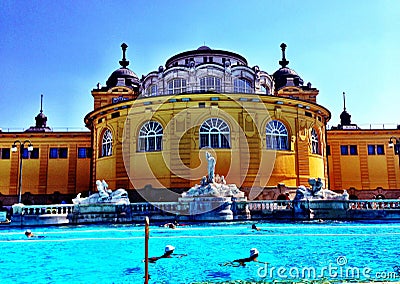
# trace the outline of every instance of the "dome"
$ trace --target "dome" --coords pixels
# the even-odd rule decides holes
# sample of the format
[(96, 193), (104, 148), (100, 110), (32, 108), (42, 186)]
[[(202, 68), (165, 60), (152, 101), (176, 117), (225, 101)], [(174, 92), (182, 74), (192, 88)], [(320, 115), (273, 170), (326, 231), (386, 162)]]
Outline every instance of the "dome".
[(293, 70), (287, 67), (282, 67), (273, 74), (273, 76), (275, 83), (275, 89), (279, 89), (286, 86), (302, 86), (304, 82), (303, 81), (299, 75)]
[(124, 43), (121, 46), (123, 53), (123, 57), (121, 61), (119, 61), (121, 68), (118, 69), (113, 72), (108, 79), (106, 83), (107, 87), (110, 88), (117, 86), (138, 87), (140, 82), (139, 79), (135, 73), (126, 67), (129, 65), (129, 61), (126, 60), (126, 50), (128, 46)]
[(201, 46), (196, 50), (211, 50), (211, 48), (208, 48), (210, 47), (203, 45), (205, 46)]
[[(114, 87), (118, 85), (130, 86), (139, 84), (139, 79), (137, 75), (134, 72), (127, 68), (122, 67), (116, 70), (111, 74), (106, 83), (107, 87), (109, 88)], [(121, 83), (120, 79), (124, 79)]]
[(274, 77), (287, 76), (298, 76), (298, 75), (294, 70), (287, 67), (282, 67), (273, 74)]
[(275, 89), (279, 89), (286, 86), (302, 86), (304, 82), (303, 81), (299, 75), (293, 70), (287, 67), (286, 66), (290, 63), (288, 62), (290, 61), (286, 60), (285, 54), (286, 44), (282, 43), (280, 47), (281, 47), (282, 51), (282, 60), (279, 61), (279, 63), (282, 67), (276, 71), (273, 75), (273, 76), (275, 83)]

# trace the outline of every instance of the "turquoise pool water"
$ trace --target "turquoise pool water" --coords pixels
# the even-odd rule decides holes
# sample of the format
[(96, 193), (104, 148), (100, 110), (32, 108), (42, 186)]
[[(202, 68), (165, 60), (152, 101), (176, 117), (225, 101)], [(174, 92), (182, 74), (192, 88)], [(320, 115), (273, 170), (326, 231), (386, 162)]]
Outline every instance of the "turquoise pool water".
[[(400, 234), (400, 223), (360, 223), (332, 222), (318, 223), (303, 222), (290, 224), (274, 223), (261, 223), (257, 224), (261, 231), (253, 231), (250, 223), (190, 224), (173, 229), (150, 226), (149, 256), (160, 256), (167, 244), (175, 246), (175, 253), (188, 255), (181, 258), (160, 259), (155, 263), (149, 263), (150, 283), (192, 283), (205, 282), (218, 283), (231, 280), (265, 281), (302, 279), (307, 278), (323, 278), (336, 280), (351, 279), (355, 280), (372, 279), (384, 281), (397, 281), (397, 268), (400, 264), (399, 238)], [(42, 239), (27, 239), (24, 235), (25, 228), (3, 228), (0, 232), (0, 246), (1, 250), (0, 267), (1, 283), (143, 283), (144, 269), (144, 225), (120, 225), (92, 226), (31, 228), (35, 234), (46, 236)], [(249, 250), (254, 247), (260, 251), (259, 260), (269, 264), (251, 262), (243, 267), (237, 267), (228, 261), (249, 256)]]

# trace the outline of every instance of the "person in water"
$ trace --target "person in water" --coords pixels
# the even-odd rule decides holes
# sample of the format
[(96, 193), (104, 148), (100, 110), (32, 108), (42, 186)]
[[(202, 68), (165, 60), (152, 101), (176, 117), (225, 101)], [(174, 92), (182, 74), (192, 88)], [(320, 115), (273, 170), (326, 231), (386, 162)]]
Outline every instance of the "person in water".
[(32, 238), (36, 236), (31, 232), (32, 231), (28, 229), (28, 230), (25, 231), (25, 236), (28, 238)]
[(26, 234), (24, 235), (28, 238), (43, 238), (46, 236), (42, 236), (40, 235), (38, 236), (33, 234), (31, 230), (27, 229), (24, 234)]
[(258, 262), (259, 251), (255, 248), (251, 248), (253, 249), (250, 249), (250, 256), (247, 258), (237, 259), (232, 262), (238, 262), (241, 266), (245, 266), (245, 263), (248, 262)]
[(174, 254), (175, 247), (174, 247), (171, 245), (167, 245), (164, 250), (164, 254), (158, 257), (153, 257), (149, 258), (149, 262), (154, 263), (158, 260), (162, 258), (171, 258), (175, 257), (180, 258), (184, 256), (186, 256), (186, 254)]
[(172, 229), (176, 229), (176, 225), (173, 223), (167, 223), (163, 225), (165, 226), (164, 227)]
[(256, 226), (256, 224), (252, 224), (252, 229), (258, 231), (262, 230)]

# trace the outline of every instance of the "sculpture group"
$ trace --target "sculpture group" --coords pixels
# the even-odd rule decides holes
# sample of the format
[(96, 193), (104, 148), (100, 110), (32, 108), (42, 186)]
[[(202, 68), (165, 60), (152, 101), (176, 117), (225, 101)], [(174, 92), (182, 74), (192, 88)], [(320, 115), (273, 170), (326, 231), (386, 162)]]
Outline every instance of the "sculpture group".
[(206, 150), (207, 169), (208, 173), (207, 176), (203, 176), (199, 184), (196, 185), (190, 189), (186, 192), (182, 194), (182, 197), (244, 197), (244, 193), (239, 190), (235, 184), (227, 184), (224, 176), (220, 176), (219, 174), (215, 174), (216, 159)]
[(85, 198), (81, 198), (81, 193), (78, 194), (76, 198), (72, 200), (74, 204), (96, 204), (101, 203), (122, 204), (126, 204), (126, 205), (130, 204), (127, 191), (121, 188), (114, 191), (108, 189), (108, 184), (103, 180), (97, 180), (96, 183), (98, 193), (95, 193)]
[(349, 195), (345, 189), (343, 193), (344, 194), (339, 194), (332, 191), (328, 189), (323, 189), (323, 184), (320, 178), (314, 179), (310, 178), (308, 181), (311, 187), (312, 188), (308, 188), (302, 185), (297, 188), (296, 194), (294, 200), (294, 201), (309, 200), (347, 200), (349, 199)]

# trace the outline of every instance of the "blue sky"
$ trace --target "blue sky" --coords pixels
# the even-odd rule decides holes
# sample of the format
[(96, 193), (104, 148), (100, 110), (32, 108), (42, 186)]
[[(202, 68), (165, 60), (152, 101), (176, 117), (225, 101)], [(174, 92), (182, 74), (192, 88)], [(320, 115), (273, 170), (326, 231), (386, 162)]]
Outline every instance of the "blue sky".
[(320, 90), (317, 102), (332, 111), (332, 118), (328, 125), (337, 125), (343, 108), (342, 91), (347, 92), (346, 105), (353, 121), (364, 128), (370, 125), (387, 124), (393, 127), (400, 122), (399, 100), (400, 34), (400, 1), (355, 0), (255, 1), (216, 0), (190, 1), (177, 0), (171, 1), (101, 1), (97, 0), (75, 1), (17, 1), (1, 0), (0, 5), (0, 128), (27, 128), (35, 123), (34, 118), (40, 110), (40, 95), (44, 94), (44, 112), (48, 118), (48, 125), (54, 129), (68, 127), (84, 127), (83, 118), (93, 107), (93, 99), (90, 92), (98, 82), (104, 85), (109, 75), (118, 68), (121, 57), (120, 44), (125, 41), (128, 45), (127, 58), (131, 63), (129, 67), (140, 77), (156, 69), (172, 56), (183, 51), (196, 49), (204, 44), (213, 49), (229, 50), (240, 54), (246, 58), (250, 66), (258, 65), (263, 70), (271, 74), (277, 70), (281, 54), (279, 45), (283, 42), (287, 43), (286, 57), (290, 62), (289, 67), (295, 70), (304, 80)]

